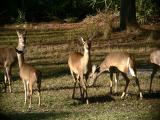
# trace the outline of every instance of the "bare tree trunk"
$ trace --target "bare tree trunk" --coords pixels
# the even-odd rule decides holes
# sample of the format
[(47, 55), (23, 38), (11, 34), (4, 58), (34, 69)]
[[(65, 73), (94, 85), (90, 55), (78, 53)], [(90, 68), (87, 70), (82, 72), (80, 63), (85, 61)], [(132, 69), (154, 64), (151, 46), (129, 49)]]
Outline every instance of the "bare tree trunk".
[(136, 13), (135, 0), (121, 0), (120, 15), (120, 26), (121, 30), (133, 31), (135, 30), (139, 27), (136, 19)]
[(121, 0), (120, 5), (120, 28), (121, 30), (125, 30), (126, 28), (126, 1), (128, 0)]

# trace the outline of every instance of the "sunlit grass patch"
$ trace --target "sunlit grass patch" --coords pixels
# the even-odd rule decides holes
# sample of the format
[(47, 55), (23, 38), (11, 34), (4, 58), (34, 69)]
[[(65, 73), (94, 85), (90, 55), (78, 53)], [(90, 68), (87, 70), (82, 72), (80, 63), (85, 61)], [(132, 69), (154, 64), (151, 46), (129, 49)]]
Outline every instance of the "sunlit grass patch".
[[(140, 83), (144, 96), (144, 100), (139, 100), (139, 94), (137, 86), (134, 80), (129, 76), (131, 79), (128, 89), (128, 96), (123, 100), (119, 99), (124, 89), (126, 83), (123, 77), (121, 75), (118, 84), (118, 94), (109, 95), (109, 74), (105, 73), (98, 78), (94, 87), (88, 87), (89, 106), (80, 101), (80, 91), (77, 84), (76, 90), (75, 99), (72, 99), (73, 85), (74, 85), (72, 76), (70, 74), (69, 68), (67, 64), (68, 56), (69, 53), (75, 51), (83, 52), (81, 43), (80, 45), (77, 37), (81, 36), (87, 40), (88, 34), (93, 32), (97, 29), (93, 26), (88, 26), (88, 28), (80, 28), (68, 30), (56, 30), (48, 29), (34, 30), (28, 29), (27, 40), (27, 45), (25, 53), (25, 61), (38, 69), (42, 72), (41, 100), (42, 104), (38, 108), (38, 103), (37, 92), (34, 86), (33, 102), (32, 103), (32, 110), (28, 111), (27, 105), (24, 105), (24, 90), (22, 81), (19, 77), (18, 72), (18, 66), (15, 66), (13, 70), (13, 79), (12, 83), (13, 93), (0, 93), (0, 114), (8, 119), (17, 120), (37, 120), (42, 119), (47, 120), (60, 119), (79, 120), (83, 119), (104, 120), (143, 120), (154, 120), (159, 118), (160, 94), (160, 81), (157, 74), (153, 81), (153, 93), (149, 94), (148, 91), (150, 82), (151, 66), (148, 61), (150, 52), (157, 47), (158, 42), (152, 39), (152, 37), (146, 40), (146, 37), (142, 36), (134, 37), (133, 33), (128, 35), (123, 32), (116, 32), (111, 34), (111, 38), (109, 39), (99, 36), (92, 41), (91, 56), (92, 63), (99, 65), (104, 59), (108, 52), (122, 51), (132, 53), (136, 59), (138, 71), (137, 72)], [(17, 38), (15, 30), (8, 30), (0, 32), (0, 42), (1, 46), (17, 46)], [(1, 77), (0, 91), (3, 87), (3, 75), (2, 73)], [(113, 81), (113, 93), (115, 83)], [(91, 31), (90, 28), (94, 28)]]

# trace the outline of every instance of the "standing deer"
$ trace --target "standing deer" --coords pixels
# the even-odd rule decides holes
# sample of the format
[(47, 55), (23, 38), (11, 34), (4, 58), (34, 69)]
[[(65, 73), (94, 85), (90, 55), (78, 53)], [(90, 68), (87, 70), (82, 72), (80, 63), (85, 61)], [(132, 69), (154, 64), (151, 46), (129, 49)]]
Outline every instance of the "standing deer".
[(5, 81), (4, 83), (5, 87), (5, 91), (6, 93), (7, 86), (7, 82), (8, 82), (10, 94), (12, 92), (11, 83), (11, 70), (13, 65), (17, 63), (17, 57), (16, 52), (14, 48), (9, 48), (5, 47), (7, 48), (0, 48), (0, 67), (3, 67), (4, 69), (4, 77)]
[(153, 51), (150, 55), (150, 62), (152, 63), (153, 67), (152, 73), (151, 76), (150, 84), (150, 88), (149, 92), (151, 92), (152, 82), (155, 75), (160, 67), (160, 50), (157, 50)]
[[(116, 52), (114, 53), (110, 53), (106, 56), (105, 60), (101, 63), (99, 67), (95, 68), (95, 65), (92, 69), (92, 73), (90, 74), (89, 85), (90, 86), (92, 86), (95, 82), (98, 76), (99, 76), (105, 71), (109, 71), (110, 73), (110, 92), (112, 92), (112, 86), (113, 74), (115, 71), (117, 75), (116, 75), (117, 77), (120, 72), (126, 81), (126, 85), (124, 91), (121, 96), (122, 100), (125, 97), (130, 80), (127, 76), (127, 73), (130, 72), (130, 73), (134, 78), (136, 81), (136, 85), (137, 83), (140, 95), (141, 100), (143, 98), (142, 93), (140, 88), (139, 81), (137, 77), (135, 66), (135, 62), (133, 58), (130, 54), (122, 52)], [(116, 82), (116, 86), (117, 88), (117, 84)]]
[[(89, 103), (88, 99), (87, 88), (87, 82), (88, 76), (91, 71), (91, 65), (90, 56), (91, 40), (94, 38), (92, 37), (88, 40), (90, 41), (85, 42), (82, 37), (80, 38), (83, 44), (84, 52), (83, 54), (78, 52), (71, 53), (69, 56), (68, 63), (70, 70), (72, 76), (74, 81), (74, 86), (73, 91), (72, 98), (74, 98), (75, 90), (75, 88), (78, 81), (80, 89), (81, 94), (81, 98), (83, 101), (84, 95), (85, 92), (86, 96), (86, 101), (87, 105)], [(82, 91), (81, 89), (82, 86)], [(82, 92), (83, 90), (83, 94)]]
[(20, 33), (22, 32), (17, 31), (17, 33), (19, 40), (19, 44), (17, 48), (16, 49), (18, 59), (19, 67), (19, 71), (20, 77), (22, 80), (24, 85), (25, 97), (25, 105), (27, 100), (27, 95), (29, 98), (29, 109), (31, 109), (32, 98), (33, 90), (33, 86), (36, 82), (37, 84), (38, 93), (38, 97), (39, 101), (38, 103), (39, 107), (41, 103), (40, 99), (40, 95), (41, 79), (41, 75), (40, 71), (39, 71), (30, 65), (25, 63), (24, 60), (24, 52), (23, 54), (25, 45), (24, 42), (25, 44), (25, 33)]

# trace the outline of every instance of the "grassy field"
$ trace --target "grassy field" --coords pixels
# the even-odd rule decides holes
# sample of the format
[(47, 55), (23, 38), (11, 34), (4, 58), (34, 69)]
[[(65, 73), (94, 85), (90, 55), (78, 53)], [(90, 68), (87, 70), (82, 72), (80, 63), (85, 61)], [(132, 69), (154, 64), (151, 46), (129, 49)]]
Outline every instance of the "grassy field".
[[(51, 120), (58, 119), (79, 120), (83, 119), (90, 120), (158, 120), (160, 117), (160, 81), (157, 74), (153, 82), (153, 93), (149, 94), (148, 92), (150, 80), (151, 66), (148, 61), (150, 51), (158, 47), (160, 43), (159, 38), (153, 39), (151, 34), (143, 35), (127, 34), (124, 32), (115, 32), (111, 35), (111, 39), (103, 39), (103, 37), (99, 37), (93, 40), (91, 51), (91, 59), (94, 64), (99, 64), (105, 57), (108, 52), (115, 51), (126, 51), (133, 54), (136, 58), (138, 71), (138, 75), (141, 87), (143, 91), (144, 99), (139, 101), (138, 90), (134, 80), (130, 82), (129, 89), (129, 94), (125, 100), (121, 100), (120, 96), (123, 91), (125, 84), (125, 82), (121, 76), (118, 85), (118, 95), (109, 95), (109, 75), (106, 73), (99, 77), (95, 87), (88, 88), (89, 100), (90, 104), (86, 105), (80, 101), (80, 95), (78, 86), (76, 90), (76, 99), (71, 98), (73, 86), (73, 82), (67, 64), (68, 54), (72, 51), (82, 51), (82, 46), (78, 40), (77, 37), (81, 35), (86, 39), (86, 31), (82, 28), (74, 28), (72, 29), (31, 29), (27, 30), (27, 46), (25, 56), (26, 62), (31, 64), (42, 71), (42, 101), (42, 105), (38, 108), (38, 99), (36, 91), (33, 96), (32, 110), (28, 112), (27, 106), (24, 105), (24, 96), (23, 85), (18, 75), (18, 66), (13, 67), (13, 81), (12, 83), (13, 93), (0, 93), (0, 119), (19, 120)], [(11, 46), (15, 47), (17, 44), (17, 37), (15, 29), (0, 28), (0, 46)], [(3, 82), (3, 76), (1, 73), (1, 80), (0, 89), (2, 92)]]

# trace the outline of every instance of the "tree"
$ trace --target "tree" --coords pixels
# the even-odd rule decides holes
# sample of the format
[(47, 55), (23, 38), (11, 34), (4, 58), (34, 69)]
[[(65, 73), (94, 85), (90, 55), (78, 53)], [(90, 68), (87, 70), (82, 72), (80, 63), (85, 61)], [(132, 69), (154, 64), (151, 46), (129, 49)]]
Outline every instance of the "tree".
[(120, 3), (120, 29), (123, 30), (127, 29), (127, 31), (132, 31), (138, 28), (138, 24), (136, 18), (136, 13), (135, 0), (121, 0)]

